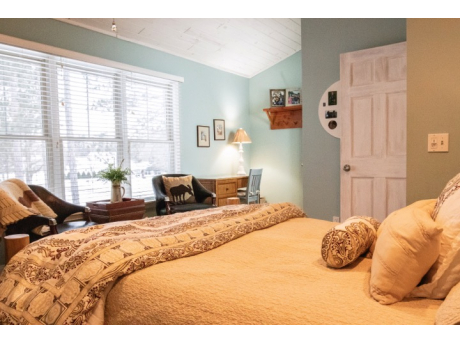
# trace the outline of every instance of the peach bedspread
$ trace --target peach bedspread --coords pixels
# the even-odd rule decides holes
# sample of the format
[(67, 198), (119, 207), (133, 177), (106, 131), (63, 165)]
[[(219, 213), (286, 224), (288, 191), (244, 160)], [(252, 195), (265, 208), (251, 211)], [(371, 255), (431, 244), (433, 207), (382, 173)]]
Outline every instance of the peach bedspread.
[(371, 259), (361, 258), (349, 266), (341, 269), (329, 269), (321, 257), (321, 240), (325, 233), (335, 223), (307, 218), (295, 218), (266, 229), (253, 232), (205, 253), (172, 261), (147, 268), (121, 278), (114, 285), (106, 299), (104, 323), (109, 324), (434, 324), (435, 313), (443, 301), (426, 299), (407, 299), (392, 305), (381, 305), (370, 297), (369, 290)]

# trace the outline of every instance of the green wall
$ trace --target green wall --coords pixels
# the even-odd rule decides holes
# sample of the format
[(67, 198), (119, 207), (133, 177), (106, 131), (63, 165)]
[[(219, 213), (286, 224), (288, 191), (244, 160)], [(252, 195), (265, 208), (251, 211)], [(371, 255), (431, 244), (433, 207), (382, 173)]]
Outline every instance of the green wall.
[[(437, 198), (447, 182), (453, 177), (460, 172), (460, 106), (458, 99), (460, 92), (460, 19), (407, 19), (408, 90), (408, 114), (407, 123), (408, 127), (407, 162), (407, 202), (410, 203), (420, 199)], [(427, 153), (428, 141), (427, 137), (429, 133), (449, 133), (449, 153)]]
[(251, 167), (260, 167), (264, 168), (261, 186), (261, 193), (269, 202), (274, 203), (289, 201), (302, 207), (302, 185), (300, 161), (301, 151), (301, 128), (289, 129), (271, 130), (269, 120), (263, 109), (270, 107), (269, 96), (269, 89), (302, 87), (301, 74), (301, 53), (299, 52), (250, 79), (249, 85), (250, 105), (250, 136), (253, 142), (251, 149)]
[(309, 19), (301, 20), (302, 30), (302, 80), (303, 114), (302, 145), (302, 154), (303, 206), (306, 213), (311, 217), (329, 220), (334, 216), (340, 216), (340, 140), (328, 134), (322, 127), (318, 118), (318, 103), (325, 90), (332, 84), (340, 79), (340, 54), (343, 53), (401, 42), (406, 40), (406, 19)]
[[(229, 143), (233, 135), (239, 127), (249, 127), (249, 79), (225, 72), (182, 58), (156, 50), (52, 19), (0, 19), (0, 34), (11, 36), (52, 46), (123, 63), (157, 71), (184, 77), (185, 81), (181, 86), (181, 170), (185, 173), (190, 173), (197, 176), (204, 177), (236, 174), (238, 163), (238, 147)], [(227, 141), (216, 141), (212, 140), (210, 148), (198, 148), (196, 142), (196, 125), (210, 126), (212, 133), (213, 119), (224, 119), (226, 123)], [(246, 166), (249, 166), (250, 148), (245, 152)]]

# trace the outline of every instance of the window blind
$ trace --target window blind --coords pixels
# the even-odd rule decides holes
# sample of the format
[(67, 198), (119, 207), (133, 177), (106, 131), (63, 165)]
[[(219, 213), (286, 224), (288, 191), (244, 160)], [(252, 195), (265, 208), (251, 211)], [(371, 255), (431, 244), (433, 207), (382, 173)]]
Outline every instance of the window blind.
[(3, 148), (0, 152), (0, 179), (19, 178), (30, 184), (42, 185), (57, 195), (72, 203), (83, 204), (88, 201), (110, 199), (111, 184), (97, 179), (97, 173), (111, 164), (128, 166), (133, 172), (129, 179), (129, 184), (124, 185), (126, 190), (125, 197), (142, 198), (148, 200), (154, 200), (151, 178), (157, 174), (178, 172), (180, 164), (179, 117), (179, 82), (125, 70), (0, 44), (0, 143)]

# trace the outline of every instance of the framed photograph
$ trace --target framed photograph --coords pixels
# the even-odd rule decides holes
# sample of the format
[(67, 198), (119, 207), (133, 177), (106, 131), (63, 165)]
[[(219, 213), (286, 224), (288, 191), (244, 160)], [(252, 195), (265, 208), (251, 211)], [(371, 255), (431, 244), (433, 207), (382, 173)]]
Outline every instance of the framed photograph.
[(337, 105), (337, 91), (329, 91), (328, 94), (328, 104), (329, 106), (333, 105)]
[(221, 119), (214, 119), (214, 140), (225, 140), (225, 121)]
[(284, 89), (270, 89), (270, 105), (271, 107), (282, 106), (286, 106), (286, 90)]
[(208, 126), (199, 126), (201, 125), (197, 126), (197, 146), (200, 147), (210, 147), (210, 127)]
[(290, 89), (286, 89), (286, 106), (290, 106), (299, 105), (301, 104), (301, 89), (299, 88), (288, 88)]

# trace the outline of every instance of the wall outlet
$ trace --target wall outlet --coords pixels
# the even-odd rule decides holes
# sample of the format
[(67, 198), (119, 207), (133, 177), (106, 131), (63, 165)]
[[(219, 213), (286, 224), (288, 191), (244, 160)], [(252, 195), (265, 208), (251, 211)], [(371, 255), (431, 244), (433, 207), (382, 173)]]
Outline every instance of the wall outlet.
[(333, 216), (332, 221), (335, 222), (340, 222), (340, 220), (339, 216)]

